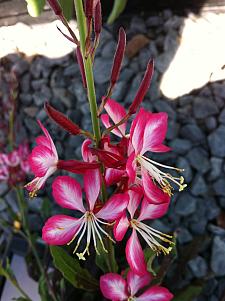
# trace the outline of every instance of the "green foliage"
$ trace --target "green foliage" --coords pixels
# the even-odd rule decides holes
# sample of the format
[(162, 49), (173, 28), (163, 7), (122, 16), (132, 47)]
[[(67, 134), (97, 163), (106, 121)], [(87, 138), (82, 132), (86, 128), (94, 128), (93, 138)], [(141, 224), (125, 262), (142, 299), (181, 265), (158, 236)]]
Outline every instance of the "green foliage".
[[(99, 256), (96, 252), (96, 264), (104, 273), (113, 272), (115, 273), (118, 272), (118, 266), (115, 257), (115, 249), (113, 248), (111, 248), (110, 261), (108, 260), (109, 254), (104, 251), (100, 242), (98, 240), (97, 247), (100, 253), (100, 255)], [(107, 242), (111, 243), (110, 241)]]
[(41, 300), (43, 301), (47, 301), (51, 300), (48, 293), (48, 289), (46, 281), (46, 277), (45, 279), (44, 275), (42, 275), (39, 280), (38, 284), (39, 284), (38, 288), (40, 296), (41, 296)]
[(108, 24), (112, 24), (119, 16), (122, 13), (126, 6), (128, 0), (114, 0), (114, 3), (113, 8), (108, 18), (107, 22)]
[(63, 274), (64, 278), (68, 280), (74, 287), (88, 291), (94, 291), (98, 289), (98, 283), (96, 279), (85, 269), (81, 267), (77, 259), (69, 255), (63, 248), (55, 246), (51, 246), (50, 249), (55, 267)]
[(180, 301), (180, 300), (184, 301), (188, 301), (192, 300), (196, 297), (199, 296), (202, 290), (202, 287), (198, 285), (191, 285), (187, 287), (174, 298), (173, 301)]
[(147, 265), (147, 270), (154, 276), (156, 276), (156, 273), (153, 268), (153, 262), (156, 256), (156, 252), (155, 252), (151, 249), (150, 248), (146, 248), (144, 251), (145, 261), (146, 259)]
[[(33, 17), (37, 17), (42, 13), (46, 0), (25, 0), (27, 3), (27, 9), (29, 14)], [(62, 8), (63, 12), (64, 15), (67, 20), (69, 20), (72, 18), (73, 10), (73, 0), (59, 0), (59, 2)]]
[(45, 4), (45, 0), (26, 0), (27, 4), (27, 8), (28, 12), (32, 17), (36, 17), (40, 15), (43, 9)]

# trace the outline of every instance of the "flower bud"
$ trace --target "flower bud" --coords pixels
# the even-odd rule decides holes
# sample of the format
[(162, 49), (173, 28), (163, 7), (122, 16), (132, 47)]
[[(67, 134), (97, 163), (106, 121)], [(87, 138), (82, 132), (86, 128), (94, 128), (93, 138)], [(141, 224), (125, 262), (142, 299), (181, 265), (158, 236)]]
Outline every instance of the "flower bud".
[(48, 2), (50, 6), (53, 10), (55, 14), (59, 16), (62, 15), (62, 9), (60, 5), (57, 0), (48, 0)]
[(111, 73), (111, 89), (115, 84), (118, 79), (120, 73), (122, 62), (124, 55), (126, 43), (126, 34), (123, 28), (120, 28), (119, 33), (119, 38), (118, 42), (117, 47), (114, 58), (113, 65)]
[(77, 60), (80, 70), (82, 78), (82, 80), (84, 88), (87, 88), (87, 85), (85, 72), (83, 60), (82, 56), (79, 45), (76, 49), (76, 54)]
[(63, 170), (78, 174), (82, 174), (91, 169), (96, 169), (100, 168), (100, 163), (96, 162), (86, 162), (75, 160), (59, 160), (57, 164), (57, 168)]
[(98, 1), (95, 6), (94, 9), (94, 31), (96, 36), (98, 37), (101, 31), (102, 25), (102, 18), (101, 7), (101, 3), (102, 2)]
[(81, 133), (81, 130), (78, 125), (74, 124), (70, 119), (47, 103), (45, 105), (46, 114), (47, 113), (49, 117), (53, 120), (61, 127), (68, 132), (73, 135), (77, 135)]
[(85, 3), (85, 14), (87, 18), (92, 18), (93, 14), (93, 2), (95, 1), (91, 0), (86, 0)]
[(153, 73), (154, 65), (154, 64), (153, 60), (150, 60), (148, 64), (142, 81), (140, 85), (136, 95), (132, 103), (129, 108), (128, 113), (130, 115), (135, 114), (139, 106), (143, 100), (150, 86), (151, 81)]

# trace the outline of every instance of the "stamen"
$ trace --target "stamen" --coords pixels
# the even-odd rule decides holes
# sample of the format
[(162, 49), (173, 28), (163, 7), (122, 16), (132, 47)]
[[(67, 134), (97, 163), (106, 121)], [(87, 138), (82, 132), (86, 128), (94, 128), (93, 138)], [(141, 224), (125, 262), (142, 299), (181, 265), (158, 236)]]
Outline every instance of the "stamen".
[(165, 255), (169, 254), (172, 249), (172, 247), (170, 246), (166, 247), (159, 243), (156, 239), (157, 238), (164, 242), (168, 243), (170, 245), (174, 245), (174, 241), (169, 240), (173, 238), (171, 235), (165, 234), (159, 231), (154, 229), (147, 225), (143, 223), (133, 219), (130, 223), (131, 223), (131, 227), (138, 231), (143, 238), (149, 246), (153, 251), (157, 252), (157, 255), (161, 253), (162, 251), (164, 255)]
[[(157, 168), (154, 164), (160, 166), (164, 168), (175, 170), (178, 172), (184, 171), (185, 170), (161, 164), (141, 155), (137, 156), (137, 160), (140, 164), (142, 166), (147, 170), (153, 179), (154, 182), (154, 180), (158, 183), (162, 190), (170, 196), (172, 195), (172, 190), (174, 189), (171, 185), (168, 180), (172, 181), (174, 183), (179, 187), (179, 191), (185, 190), (183, 189), (187, 187), (187, 184), (184, 184), (184, 178), (183, 176), (177, 177), (175, 177), (168, 173), (166, 173)], [(141, 174), (141, 168), (137, 171)]]

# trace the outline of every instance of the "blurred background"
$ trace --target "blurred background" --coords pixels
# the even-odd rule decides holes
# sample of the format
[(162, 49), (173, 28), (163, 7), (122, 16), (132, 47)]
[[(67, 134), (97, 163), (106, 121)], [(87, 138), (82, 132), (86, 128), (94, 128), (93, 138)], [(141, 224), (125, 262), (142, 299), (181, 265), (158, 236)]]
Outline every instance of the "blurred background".
[[(121, 74), (112, 97), (127, 107), (132, 101), (142, 78), (149, 58), (153, 58), (155, 62), (155, 70), (150, 89), (142, 105), (153, 112), (166, 111), (170, 117), (166, 143), (172, 147), (172, 152), (156, 156), (161, 162), (185, 169), (184, 176), (189, 187), (183, 192), (173, 196), (169, 213), (163, 218), (152, 223), (154, 227), (164, 232), (175, 232), (177, 236), (177, 256), (164, 265), (169, 270), (164, 282), (177, 296), (177, 301), (225, 301), (225, 108), (225, 0), (138, 0), (116, 1), (102, 0), (104, 24), (94, 67), (97, 98), (100, 101), (107, 88), (119, 27), (125, 27), (127, 35), (127, 44), (126, 53)], [(16, 145), (26, 142), (31, 148), (35, 143), (35, 138), (40, 132), (36, 119), (41, 120), (54, 138), (60, 158), (81, 158), (80, 150), (81, 138), (69, 135), (49, 121), (43, 107), (44, 103), (47, 99), (53, 106), (63, 112), (84, 129), (91, 128), (88, 106), (72, 44), (61, 35), (56, 26), (64, 29), (44, 1), (35, 6), (34, 1), (10, 0), (0, 0), (0, 155), (9, 151), (10, 117), (14, 120), (14, 140)], [(32, 260), (27, 243), (20, 236), (20, 212), (16, 199), (15, 192), (11, 187), (13, 179), (1, 177), (3, 168), (0, 161), (0, 259), (9, 257), (15, 274), (32, 300), (39, 301), (37, 277), (32, 269)], [(35, 238), (36, 246), (42, 255), (49, 259), (41, 238), (41, 228), (47, 217), (60, 210), (51, 200), (50, 184), (33, 201), (26, 197), (27, 217), (31, 233)], [(9, 301), (14, 297), (19, 298), (20, 293), (1, 277), (0, 288), (1, 301)], [(66, 7), (71, 26), (76, 30), (76, 21), (70, 7)], [(83, 297), (78, 289), (76, 300), (95, 300), (90, 297)], [(18, 165), (11, 172), (18, 179)], [(25, 182), (24, 176), (19, 178), (21, 183)], [(28, 178), (32, 179), (32, 175), (28, 173)]]

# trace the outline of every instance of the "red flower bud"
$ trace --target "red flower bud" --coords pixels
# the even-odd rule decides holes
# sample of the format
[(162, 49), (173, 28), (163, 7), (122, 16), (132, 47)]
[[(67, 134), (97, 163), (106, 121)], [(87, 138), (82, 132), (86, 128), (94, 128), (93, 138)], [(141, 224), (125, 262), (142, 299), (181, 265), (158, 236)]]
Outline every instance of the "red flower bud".
[(46, 112), (50, 118), (54, 121), (61, 127), (68, 132), (73, 135), (77, 135), (81, 133), (81, 129), (77, 125), (73, 123), (70, 119), (47, 103), (46, 102), (45, 107)]
[(113, 65), (111, 73), (111, 88), (113, 87), (118, 79), (120, 73), (122, 62), (124, 55), (126, 43), (126, 34), (123, 28), (120, 28), (119, 33), (119, 38), (118, 42), (117, 47), (114, 58)]
[(85, 14), (87, 18), (92, 18), (93, 14), (93, 2), (95, 1), (91, 0), (86, 0), (85, 3)]
[(128, 113), (130, 115), (135, 114), (139, 106), (143, 100), (150, 86), (151, 81), (153, 73), (154, 68), (154, 64), (153, 60), (150, 60), (148, 64), (142, 81), (140, 85), (136, 95), (132, 103), (129, 108)]
[(102, 18), (101, 7), (101, 3), (102, 2), (98, 1), (95, 6), (94, 9), (94, 31), (97, 38), (98, 38), (99, 35), (101, 31), (102, 25)]
[(84, 65), (82, 55), (80, 49), (80, 47), (77, 47), (76, 50), (76, 54), (77, 60), (80, 70), (82, 78), (82, 80), (84, 88), (87, 88), (87, 84), (86, 79)]
[(53, 10), (55, 14), (59, 16), (62, 15), (62, 9), (60, 5), (57, 0), (48, 0), (48, 2), (50, 6)]
[(100, 163), (96, 162), (90, 162), (92, 163), (75, 160), (59, 160), (57, 164), (57, 168), (63, 170), (65, 170), (73, 173), (82, 174), (86, 172), (87, 170), (100, 168)]

